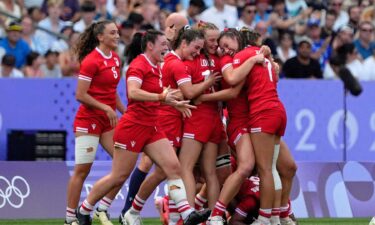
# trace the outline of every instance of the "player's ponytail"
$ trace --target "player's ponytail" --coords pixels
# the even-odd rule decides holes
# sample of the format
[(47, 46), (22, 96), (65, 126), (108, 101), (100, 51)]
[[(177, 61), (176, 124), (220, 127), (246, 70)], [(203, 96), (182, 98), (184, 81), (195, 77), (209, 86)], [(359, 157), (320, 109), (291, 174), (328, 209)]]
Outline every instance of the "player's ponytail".
[(244, 41), (245, 47), (248, 45), (252, 46), (256, 46), (260, 47), (257, 43), (258, 39), (262, 36), (257, 31), (249, 29), (246, 27), (242, 27), (240, 30), (240, 32)]

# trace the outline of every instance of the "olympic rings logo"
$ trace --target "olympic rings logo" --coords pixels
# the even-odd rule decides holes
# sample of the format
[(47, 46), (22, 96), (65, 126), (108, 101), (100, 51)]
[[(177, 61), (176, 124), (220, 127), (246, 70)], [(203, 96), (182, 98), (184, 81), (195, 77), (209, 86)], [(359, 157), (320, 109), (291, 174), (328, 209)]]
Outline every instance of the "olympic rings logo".
[[(0, 209), (4, 207), (8, 201), (8, 204), (14, 208), (20, 208), (24, 205), (24, 201), (30, 194), (30, 187), (28, 183), (23, 177), (19, 176), (14, 176), (10, 182), (6, 177), (0, 176), (0, 204)], [(6, 190), (1, 189), (5, 186), (1, 184), (1, 183), (5, 183)]]

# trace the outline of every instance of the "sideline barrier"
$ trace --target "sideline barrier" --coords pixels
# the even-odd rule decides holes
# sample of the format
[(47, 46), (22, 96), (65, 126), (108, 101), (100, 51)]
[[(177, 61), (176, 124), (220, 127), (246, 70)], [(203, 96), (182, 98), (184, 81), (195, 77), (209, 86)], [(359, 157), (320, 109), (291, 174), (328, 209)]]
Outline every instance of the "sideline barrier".
[[(348, 105), (347, 134), (347, 152), (343, 152), (343, 84), (339, 81), (311, 80), (281, 80), (278, 85), (280, 97), (284, 103), (288, 116), (288, 121), (285, 139), (297, 161), (309, 161), (342, 162), (346, 156), (347, 161), (375, 161), (375, 93), (374, 82), (362, 82), (364, 92), (358, 97), (348, 96), (347, 101)], [(67, 130), (67, 147), (66, 160), (74, 160), (74, 146), (73, 121), (78, 105), (75, 96), (76, 80), (72, 78), (62, 79), (0, 79), (0, 160), (6, 160), (6, 138), (8, 130)], [(109, 155), (99, 148), (96, 158), (98, 160), (110, 160)], [(120, 95), (124, 101), (125, 86), (122, 78), (118, 88)]]
[[(293, 210), (298, 218), (309, 217), (369, 217), (374, 215), (375, 195), (375, 164), (354, 162), (340, 163), (325, 163), (299, 162), (298, 169), (291, 196)], [(73, 170), (73, 161), (61, 162), (0, 162), (0, 219), (27, 218), (63, 218), (65, 214), (66, 200), (66, 188), (68, 179)], [(97, 161), (83, 187), (81, 202), (87, 195), (95, 181), (109, 172), (111, 168), (111, 161)], [(118, 216), (124, 203), (128, 187), (127, 182), (121, 190), (112, 204), (110, 212), (114, 219)], [(147, 201), (142, 213), (142, 217), (159, 217), (153, 203), (153, 197)], [(153, 194), (152, 197), (163, 196), (166, 192), (166, 184), (161, 184)]]

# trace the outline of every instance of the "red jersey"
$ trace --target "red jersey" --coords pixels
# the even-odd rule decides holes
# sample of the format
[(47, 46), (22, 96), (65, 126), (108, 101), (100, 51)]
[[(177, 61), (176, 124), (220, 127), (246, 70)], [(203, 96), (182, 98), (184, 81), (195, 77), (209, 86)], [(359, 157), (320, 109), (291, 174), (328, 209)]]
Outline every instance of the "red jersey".
[[(220, 72), (220, 58), (215, 55), (210, 55), (210, 60), (207, 60), (207, 59), (204, 54), (201, 54), (193, 60), (191, 61), (185, 61), (185, 64), (187, 68), (187, 72), (191, 75), (192, 83), (193, 84), (197, 84), (203, 82), (209, 76), (211, 72)], [(197, 109), (193, 110), (196, 112), (198, 111), (211, 112), (214, 110), (216, 113), (218, 109), (218, 103), (214, 101), (210, 101), (212, 102), (203, 102), (197, 106)], [(203, 93), (210, 93), (215, 92), (215, 88), (212, 86)]]
[(255, 176), (251, 176), (250, 178), (245, 179), (245, 180), (242, 184), (240, 189), (237, 195), (236, 194), (236, 198), (241, 199), (249, 195), (256, 196), (258, 200), (260, 198), (260, 194), (259, 189), (260, 181), (259, 177)]
[[(177, 54), (173, 51), (172, 51), (166, 55), (164, 59), (164, 64), (162, 68), (162, 81), (163, 87), (167, 87), (169, 86), (173, 89), (177, 89), (179, 85), (180, 85), (186, 82), (191, 82), (191, 78), (188, 73), (187, 73), (185, 64), (183, 62)], [(181, 117), (183, 115), (178, 111), (177, 111), (174, 107), (162, 104), (160, 108), (159, 109), (159, 115), (173, 115)]]
[[(228, 122), (238, 119), (243, 119), (247, 120), (248, 118), (248, 102), (247, 97), (246, 90), (247, 89), (243, 88), (242, 89), (237, 97), (237, 98), (232, 99), (227, 101), (227, 108), (230, 121)], [(220, 63), (221, 69), (222, 72), (230, 66), (232, 66), (232, 62), (233, 58), (229, 55), (225, 55), (220, 59)], [(222, 88), (225, 89), (232, 87), (223, 79), (222, 82)]]
[[(104, 104), (111, 106), (113, 110), (116, 110), (116, 102), (117, 86), (120, 80), (120, 59), (118, 55), (112, 50), (110, 56), (106, 56), (99, 48), (96, 48), (86, 56), (81, 63), (78, 79), (90, 82), (90, 86), (87, 92), (92, 97), (96, 100)], [(79, 109), (77, 113), (82, 116), (105, 115), (104, 111), (97, 109), (81, 104)]]
[[(264, 65), (259, 64), (255, 64), (247, 77), (246, 81), (247, 91), (247, 99), (248, 97), (250, 115), (254, 115), (264, 110), (275, 108), (280, 106), (280, 100), (279, 100), (276, 88), (276, 74), (272, 67), (271, 63), (267, 58)], [(237, 68), (248, 59), (258, 54), (259, 54), (260, 47), (248, 47), (235, 55), (233, 61), (233, 68)]]
[[(146, 55), (142, 54), (134, 59), (129, 66), (126, 75), (127, 81), (135, 81), (141, 84), (141, 89), (148, 92), (160, 94), (163, 90), (161, 78), (162, 77), (160, 69), (158, 65), (155, 65), (148, 59)], [(128, 107), (126, 112), (124, 115), (125, 119), (127, 119), (135, 123), (147, 126), (155, 126), (157, 118), (157, 111), (160, 105), (160, 102), (142, 101), (135, 101), (128, 98)]]

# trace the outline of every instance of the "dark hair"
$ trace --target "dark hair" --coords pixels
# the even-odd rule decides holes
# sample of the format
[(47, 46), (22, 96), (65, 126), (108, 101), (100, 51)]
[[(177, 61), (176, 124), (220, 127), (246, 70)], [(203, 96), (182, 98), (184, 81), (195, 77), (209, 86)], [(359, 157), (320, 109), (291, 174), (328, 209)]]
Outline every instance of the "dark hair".
[(242, 27), (240, 31), (242, 38), (244, 41), (244, 45), (247, 46), (247, 45), (256, 46), (261, 47), (256, 44), (257, 40), (262, 36), (257, 31), (248, 29), (247, 27)]
[(172, 46), (173, 50), (177, 49), (181, 44), (184, 39), (188, 45), (189, 44), (195, 40), (198, 39), (204, 39), (204, 36), (202, 32), (198, 30), (194, 29), (191, 29), (190, 26), (186, 26), (183, 28), (179, 30), (176, 40), (172, 43)]
[(96, 11), (96, 6), (94, 2), (89, 0), (86, 0), (81, 4), (80, 11), (85, 12), (92, 12)]
[(12, 55), (8, 54), (5, 54), (2, 59), (1, 63), (4, 65), (12, 67), (14, 67), (16, 62), (16, 58)]
[(292, 31), (286, 30), (281, 31), (279, 34), (279, 38), (278, 36), (279, 43), (281, 42), (284, 37), (285, 36), (289, 36), (293, 43), (293, 36), (294, 36)]
[(103, 33), (104, 30), (107, 24), (115, 23), (113, 21), (105, 20), (91, 24), (88, 28), (85, 29), (85, 30), (80, 36), (78, 41), (75, 47), (75, 51), (78, 56), (78, 58), (79, 62), (83, 62), (82, 61), (85, 57), (87, 55), (99, 45), (99, 41), (97, 38), (98, 35)]
[(39, 53), (35, 52), (33, 52), (33, 51), (29, 53), (26, 58), (26, 64), (27, 66), (31, 66), (32, 64), (40, 55)]
[(133, 22), (131, 23), (139, 25), (143, 23), (144, 19), (144, 17), (140, 14), (133, 12), (131, 13), (130, 13), (128, 17), (128, 21)]
[(247, 45), (245, 45), (242, 37), (240, 32), (237, 29), (233, 28), (227, 28), (222, 31), (218, 39), (218, 43), (220, 43), (220, 41), (223, 37), (227, 37), (238, 40), (237, 41), (239, 46), (239, 50), (241, 50)]
[(140, 54), (146, 50), (146, 47), (148, 42), (155, 43), (156, 40), (158, 36), (165, 35), (161, 32), (156, 30), (148, 30), (144, 32), (137, 32), (133, 37), (132, 41), (128, 47), (125, 53), (125, 57), (126, 56), (128, 60), (127, 61), (129, 65), (133, 59), (134, 60), (139, 54)]
[(328, 11), (327, 9), (326, 17), (328, 15), (332, 15), (336, 17), (336, 19), (338, 15), (337, 15), (336, 11), (332, 10), (334, 9), (329, 9)]
[(355, 49), (355, 45), (352, 43), (348, 43), (344, 44), (337, 49), (337, 56), (342, 60), (340, 61), (345, 63), (347, 59), (349, 54), (353, 53)]
[(202, 0), (190, 0), (189, 3), (190, 6), (194, 6), (200, 8), (200, 9), (204, 9), (206, 6), (204, 1)]

